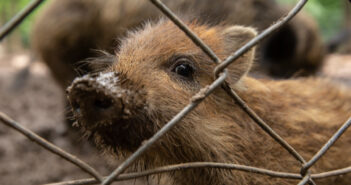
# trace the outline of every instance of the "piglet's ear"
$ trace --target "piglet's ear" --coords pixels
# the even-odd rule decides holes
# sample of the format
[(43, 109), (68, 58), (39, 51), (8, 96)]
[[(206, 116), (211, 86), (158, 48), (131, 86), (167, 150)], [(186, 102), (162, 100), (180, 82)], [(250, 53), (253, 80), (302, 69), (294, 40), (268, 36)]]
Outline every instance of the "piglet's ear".
[(222, 33), (226, 43), (226, 49), (230, 50), (233, 52), (238, 49), (252, 39), (257, 35), (257, 32), (253, 28), (241, 26), (233, 26), (226, 28)]
[[(228, 56), (232, 54), (237, 50), (244, 45), (249, 41), (254, 38), (257, 34), (257, 33), (253, 28), (240, 26), (232, 26), (227, 28), (222, 32), (222, 34), (223, 42), (226, 55)], [(253, 49), (252, 49), (246, 53), (236, 61), (235, 61), (228, 67), (230, 75), (230, 79), (229, 80), (234, 83), (235, 83), (241, 79), (250, 69), (254, 59), (255, 49), (254, 47)]]

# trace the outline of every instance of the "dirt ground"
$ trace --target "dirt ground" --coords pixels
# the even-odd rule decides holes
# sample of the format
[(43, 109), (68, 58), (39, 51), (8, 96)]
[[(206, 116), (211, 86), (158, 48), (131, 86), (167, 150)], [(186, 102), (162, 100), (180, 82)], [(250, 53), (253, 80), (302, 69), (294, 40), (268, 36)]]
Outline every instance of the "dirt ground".
[[(68, 136), (67, 131), (66, 124), (64, 124), (64, 112), (68, 109), (64, 107), (64, 96), (61, 90), (51, 77), (45, 65), (37, 61), (32, 64), (30, 68), (28, 77), (23, 81), (16, 79), (19, 72), (29, 64), (30, 58), (28, 53), (23, 52), (19, 54), (13, 55), (6, 54), (4, 48), (0, 47), (0, 111), (4, 112), (21, 124), (65, 150), (77, 156), (91, 165), (105, 175), (112, 171), (116, 165), (106, 161), (92, 146), (85, 141), (73, 136)], [(0, 185), (39, 184), (50, 183), (89, 177), (89, 176), (73, 165), (45, 150), (15, 131), (0, 123)], [(320, 75), (351, 86), (351, 56), (342, 56), (334, 55), (328, 57), (327, 61)], [(141, 181), (133, 181), (135, 180), (114, 184), (145, 184)]]
[[(80, 158), (98, 170), (101, 174), (106, 175), (114, 169), (117, 165), (107, 161), (100, 155), (98, 151), (84, 140), (67, 133), (66, 123), (64, 125), (64, 113), (68, 108), (64, 108), (64, 96), (61, 90), (51, 77), (45, 65), (39, 62), (34, 62), (31, 66), (28, 77), (23, 81), (19, 81), (15, 78), (21, 70), (29, 63), (30, 59), (28, 53), (23, 53), (10, 56), (4, 53), (4, 49), (0, 47), (0, 111), (4, 112), (18, 122), (56, 145)], [(91, 177), (75, 166), (40, 147), (23, 136), (19, 133), (0, 123), (0, 185), (36, 185), (78, 179)], [(118, 185), (133, 184), (139, 185), (143, 183), (133, 180), (120, 183), (113, 183)]]

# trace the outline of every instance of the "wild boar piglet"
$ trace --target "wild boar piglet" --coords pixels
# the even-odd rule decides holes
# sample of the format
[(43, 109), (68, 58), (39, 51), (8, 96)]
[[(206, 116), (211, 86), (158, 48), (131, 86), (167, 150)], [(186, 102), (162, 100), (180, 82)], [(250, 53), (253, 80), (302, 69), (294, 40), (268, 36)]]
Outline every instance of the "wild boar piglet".
[[(162, 20), (156, 23), (148, 23), (141, 29), (129, 33), (120, 46), (110, 67), (104, 71), (77, 78), (68, 89), (68, 97), (79, 126), (87, 134), (94, 138), (98, 147), (111, 152), (119, 159), (129, 155), (156, 132), (189, 103), (189, 99), (201, 89), (213, 81), (214, 62), (195, 45), (185, 34), (169, 21)], [(241, 164), (288, 172), (299, 172), (301, 164), (261, 129), (249, 117), (222, 89), (218, 88), (194, 110), (151, 147), (134, 165), (142, 170), (165, 165), (189, 162), (208, 161)], [(247, 76), (255, 57), (255, 49), (252, 49), (228, 67), (228, 82), (232, 87), (270, 126), (307, 159), (311, 158), (342, 124), (351, 113), (351, 96), (344, 87), (339, 87), (323, 79), (307, 78), (277, 81), (257, 79)], [(231, 184), (243, 185), (264, 184), (272, 185), (276, 184), (285, 185), (296, 184), (298, 180), (291, 180), (272, 178), (260, 175), (229, 170), (204, 168), (178, 171), (168, 174), (173, 184), (187, 184), (216, 185)], [(236, 26), (208, 26), (189, 21), (188, 26), (223, 60), (257, 34), (251, 27)], [(351, 135), (348, 131), (336, 144), (310, 171), (321, 172), (351, 165)], [(317, 184), (324, 185), (334, 184), (347, 185), (351, 179), (350, 174), (321, 180), (316, 179)]]

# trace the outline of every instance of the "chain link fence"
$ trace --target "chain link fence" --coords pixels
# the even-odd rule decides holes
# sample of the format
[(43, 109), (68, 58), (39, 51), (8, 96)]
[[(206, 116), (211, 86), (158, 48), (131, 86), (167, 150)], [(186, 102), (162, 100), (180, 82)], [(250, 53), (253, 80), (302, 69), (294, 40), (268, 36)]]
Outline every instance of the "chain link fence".
[[(119, 181), (138, 178), (156, 174), (186, 169), (201, 168), (216, 168), (243, 171), (243, 172), (259, 174), (277, 178), (294, 179), (300, 179), (298, 185), (311, 184), (315, 184), (314, 179), (326, 178), (344, 174), (351, 172), (351, 166), (341, 169), (316, 174), (312, 174), (309, 170), (326, 152), (347, 129), (351, 124), (351, 118), (344, 123), (340, 128), (316, 154), (308, 161), (307, 161), (290, 145), (264, 122), (236, 93), (229, 85), (226, 81), (227, 73), (227, 67), (246, 52), (256, 45), (262, 40), (293, 18), (304, 6), (308, 0), (300, 0), (294, 8), (284, 17), (268, 28), (235, 52), (222, 62), (211, 49), (198, 37), (169, 9), (159, 0), (148, 0), (153, 4), (161, 11), (175, 24), (205, 53), (218, 65), (213, 72), (215, 79), (213, 83), (200, 90), (196, 95), (191, 98), (191, 102), (153, 136), (142, 144), (137, 150), (122, 163), (107, 177), (103, 177), (99, 172), (77, 157), (70, 154), (17, 123), (0, 111), (0, 122), (16, 130), (49, 151), (59, 156), (78, 167), (85, 172), (92, 176), (93, 178), (54, 183), (56, 185), (68, 185), (95, 184), (108, 185), (115, 181)], [(295, 158), (301, 163), (301, 169), (300, 174), (274, 171), (249, 166), (234, 164), (210, 162), (195, 162), (164, 166), (157, 168), (139, 172), (127, 173), (122, 173), (140, 156), (161, 137), (171, 129), (217, 88), (222, 88), (259, 126)], [(45, 0), (34, 0), (10, 21), (0, 29), (0, 41), (4, 38), (14, 29), (34, 10)]]

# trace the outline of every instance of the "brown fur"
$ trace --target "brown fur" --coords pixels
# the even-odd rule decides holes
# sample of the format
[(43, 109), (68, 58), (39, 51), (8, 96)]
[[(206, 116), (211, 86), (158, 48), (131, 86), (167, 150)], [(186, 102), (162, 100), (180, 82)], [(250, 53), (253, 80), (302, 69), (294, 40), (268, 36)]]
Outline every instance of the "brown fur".
[[(154, 20), (162, 15), (150, 2), (143, 0), (58, 0), (50, 2), (39, 17), (34, 27), (32, 40), (34, 49), (44, 62), (48, 64), (55, 78), (65, 89), (79, 73), (84, 74), (93, 70), (90, 66), (78, 67), (79, 61), (95, 56), (95, 49), (111, 51), (119, 44), (117, 39), (123, 37), (127, 30), (134, 29), (148, 19)], [(267, 39), (260, 50), (264, 62), (262, 64), (264, 73), (284, 77), (288, 77), (297, 71), (302, 69), (307, 73), (314, 72), (320, 66), (323, 56), (323, 46), (319, 35), (314, 26), (304, 22), (304, 17), (298, 18), (283, 28), (288, 31), (278, 33)], [(173, 10), (182, 15), (187, 15), (188, 19), (196, 18), (202, 22), (214, 24), (219, 23), (231, 25), (237, 24), (255, 27), (260, 31), (267, 27), (284, 15), (285, 11), (272, 0), (219, 0), (215, 2), (208, 0), (165, 0), (164, 2)], [(286, 38), (286, 42), (280, 42), (282, 37)]]
[[(97, 76), (89, 76), (75, 80), (69, 89), (69, 98), (73, 105), (80, 126), (95, 137), (98, 145), (104, 149), (116, 150), (116, 158), (131, 154), (141, 143), (152, 135), (188, 104), (190, 97), (194, 95), (203, 87), (211, 83), (215, 64), (176, 27), (170, 22), (162, 21), (156, 24), (146, 24), (144, 29), (129, 33), (126, 39), (122, 40), (120, 48), (116, 55), (116, 61), (109, 69)], [(298, 173), (301, 165), (286, 151), (263, 131), (254, 122), (222, 89), (219, 88), (147, 151), (135, 165), (140, 168), (151, 168), (165, 165), (199, 161), (212, 161), (248, 165), (281, 171)], [(351, 94), (345, 89), (339, 88), (324, 80), (311, 78), (279, 81), (259, 80), (246, 76), (253, 62), (254, 49), (230, 65), (228, 81), (238, 93), (270, 126), (307, 159), (311, 158), (351, 114)], [(267, 177), (260, 175), (235, 171), (214, 169), (196, 169), (179, 171), (169, 174), (171, 180), (177, 185), (194, 184), (202, 184), (271, 185), (275, 184), (284, 185), (297, 184), (297, 180), (287, 180)], [(223, 59), (255, 35), (254, 29), (238, 26), (229, 27), (223, 26), (202, 26), (194, 22), (189, 24), (190, 28), (213, 49), (218, 56)], [(351, 133), (349, 130), (311, 170), (315, 173), (345, 167), (351, 164)], [(97, 84), (101, 79), (106, 79), (100, 85), (87, 85), (95, 95), (94, 100), (109, 97), (115, 102), (109, 106), (116, 107), (120, 101), (125, 108), (106, 109), (102, 112), (95, 111), (94, 107), (88, 106), (92, 98), (84, 95), (85, 90), (79, 89), (86, 83)], [(180, 56), (187, 57), (195, 68), (192, 80), (185, 79), (172, 71), (175, 64), (174, 59)], [(320, 185), (336, 184), (341, 185), (349, 184), (351, 176), (346, 175), (315, 181)], [(108, 75), (109, 80), (101, 77), (108, 72), (114, 72), (118, 77)]]

